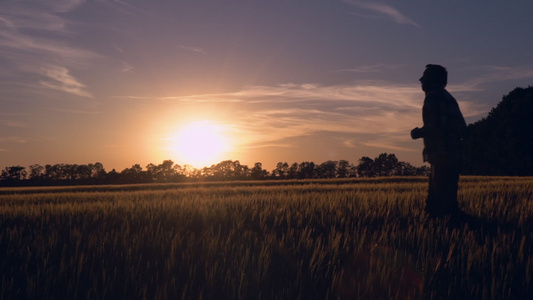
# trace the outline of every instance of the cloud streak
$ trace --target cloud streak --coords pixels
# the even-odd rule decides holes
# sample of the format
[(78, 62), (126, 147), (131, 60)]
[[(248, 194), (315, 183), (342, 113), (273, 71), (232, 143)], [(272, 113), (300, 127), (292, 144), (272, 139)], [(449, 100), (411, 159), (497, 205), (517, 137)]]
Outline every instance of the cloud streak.
[[(31, 78), (37, 84), (48, 89), (59, 90), (81, 96), (90, 97), (90, 93), (85, 90), (85, 86), (71, 75), (69, 69), (82, 66), (92, 59), (100, 56), (90, 51), (70, 46), (65, 42), (74, 33), (67, 29), (67, 21), (55, 13), (62, 13), (70, 11), (81, 5), (85, 1), (79, 0), (65, 0), (63, 1), (42, 1), (34, 6), (14, 5), (6, 5), (0, 9), (0, 54), (6, 59), (5, 70), (2, 75), (5, 78)], [(40, 80), (35, 75), (45, 75), (48, 80)]]
[(404, 65), (395, 65), (375, 64), (377, 65), (361, 66), (360, 66), (348, 69), (342, 69), (331, 71), (334, 72), (344, 72), (363, 73), (378, 73), (390, 70), (392, 70), (404, 67)]
[(203, 49), (201, 48), (188, 46), (180, 45), (181, 46), (177, 46), (181, 49), (198, 53), (202, 54), (206, 54), (207, 52)]
[(22, 137), (14, 136), (3, 136), (5, 137), (0, 137), (0, 143), (5, 143), (16, 144), (16, 143), (20, 144), (24, 144), (28, 142), (26, 138)]
[(40, 84), (44, 86), (49, 88), (84, 97), (92, 98), (91, 94), (85, 90), (85, 86), (79, 82), (71, 75), (67, 69), (62, 67), (56, 66), (47, 66), (42, 68), (42, 74), (52, 80), (40, 81)]
[[(393, 7), (388, 5), (370, 2), (366, 2), (351, 0), (344, 0), (342, 1), (356, 8), (364, 10), (374, 14), (369, 17), (379, 18), (383, 18), (391, 20), (399, 24), (406, 24), (415, 26), (420, 27), (421, 26), (408, 17), (403, 14)], [(355, 13), (356, 15), (361, 16), (369, 16), (366, 15)]]
[(51, 5), (54, 11), (57, 12), (67, 12), (72, 10), (76, 8), (85, 2), (85, 0), (60, 0), (58, 1), (48, 1), (49, 5)]
[(497, 82), (512, 80), (533, 78), (533, 69), (522, 67), (516, 68), (496, 66), (484, 66), (479, 68), (485, 71), (480, 75), (468, 80), (457, 88), (469, 89), (473, 91), (477, 91), (481, 89), (483, 85), (490, 83)]
[(0, 125), (6, 126), (9, 127), (23, 128), (27, 128), (30, 127), (27, 123), (21, 121), (13, 120), (0, 120)]

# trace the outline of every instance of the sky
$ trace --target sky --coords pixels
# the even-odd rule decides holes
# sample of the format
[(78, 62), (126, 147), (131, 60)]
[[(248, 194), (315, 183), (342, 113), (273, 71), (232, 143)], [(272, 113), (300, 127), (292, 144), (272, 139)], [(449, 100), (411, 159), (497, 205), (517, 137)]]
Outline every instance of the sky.
[[(265, 169), (272, 170), (278, 162), (321, 162), (344, 159), (356, 164), (363, 155), (373, 158), (382, 153), (394, 153), (398, 159), (418, 166), (422, 165), (422, 141), (410, 139), (410, 129), (422, 125), (421, 112), (424, 96), (418, 81), (426, 64), (440, 64), (447, 68), (449, 75), (447, 88), (457, 100), (467, 123), (479, 121), (513, 88), (533, 85), (533, 18), (533, 1), (510, 1), (452, 0), (448, 1), (268, 0), (191, 1), (179, 0), (57, 0), (0, 0), (0, 167), (37, 164), (84, 164), (101, 162), (107, 170), (122, 170), (136, 164), (143, 166), (169, 159), (180, 165), (207, 166), (225, 160), (238, 160), (249, 167), (260, 161)], [(185, 150), (186, 144), (196, 145)]]

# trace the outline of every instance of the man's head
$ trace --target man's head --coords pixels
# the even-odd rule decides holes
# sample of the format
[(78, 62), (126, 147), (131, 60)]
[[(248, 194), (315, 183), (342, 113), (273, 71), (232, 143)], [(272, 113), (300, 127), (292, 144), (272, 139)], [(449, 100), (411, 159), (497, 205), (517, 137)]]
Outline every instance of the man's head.
[(444, 88), (447, 84), (447, 70), (443, 67), (439, 65), (427, 64), (425, 72), (424, 70), (423, 76), (419, 79), (422, 85), (422, 90), (427, 91), (433, 88)]

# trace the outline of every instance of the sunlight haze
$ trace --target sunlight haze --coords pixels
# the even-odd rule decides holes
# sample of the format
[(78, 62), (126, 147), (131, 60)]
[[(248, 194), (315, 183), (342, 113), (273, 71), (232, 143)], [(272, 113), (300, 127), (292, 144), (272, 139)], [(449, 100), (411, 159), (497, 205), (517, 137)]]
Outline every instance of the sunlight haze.
[(169, 137), (170, 151), (175, 153), (169, 153), (170, 157), (180, 164), (189, 164), (197, 168), (208, 166), (215, 164), (225, 159), (227, 152), (231, 150), (230, 142), (224, 131), (223, 126), (215, 124), (209, 121), (199, 121), (187, 124), (176, 132), (173, 136)]

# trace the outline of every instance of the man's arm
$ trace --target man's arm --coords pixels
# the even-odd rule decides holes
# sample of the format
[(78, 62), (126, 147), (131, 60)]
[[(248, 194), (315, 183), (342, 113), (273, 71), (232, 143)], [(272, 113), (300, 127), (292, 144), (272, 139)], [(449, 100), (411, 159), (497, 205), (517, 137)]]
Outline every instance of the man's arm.
[(423, 128), (415, 127), (417, 128), (412, 129), (411, 134), (412, 139), (417, 139), (422, 138), (424, 137), (423, 132), (424, 132)]

